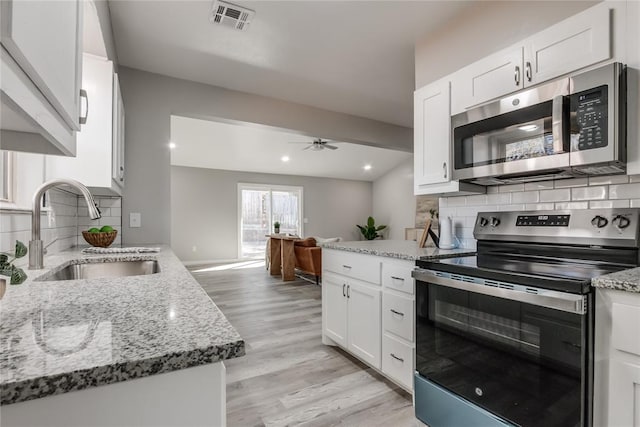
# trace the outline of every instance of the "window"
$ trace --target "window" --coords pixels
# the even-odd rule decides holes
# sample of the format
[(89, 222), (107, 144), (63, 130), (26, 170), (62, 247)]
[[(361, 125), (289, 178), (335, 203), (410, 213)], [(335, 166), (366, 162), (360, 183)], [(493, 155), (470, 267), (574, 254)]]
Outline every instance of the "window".
[(0, 201), (11, 203), (14, 201), (14, 184), (15, 176), (14, 172), (15, 162), (15, 154), (7, 151), (0, 151)]
[(265, 256), (266, 235), (273, 233), (273, 225), (276, 221), (280, 223), (280, 233), (286, 233), (299, 236), (303, 236), (302, 223), (303, 215), (302, 211), (303, 187), (297, 187), (251, 184), (238, 184), (239, 222), (239, 258), (261, 258)]

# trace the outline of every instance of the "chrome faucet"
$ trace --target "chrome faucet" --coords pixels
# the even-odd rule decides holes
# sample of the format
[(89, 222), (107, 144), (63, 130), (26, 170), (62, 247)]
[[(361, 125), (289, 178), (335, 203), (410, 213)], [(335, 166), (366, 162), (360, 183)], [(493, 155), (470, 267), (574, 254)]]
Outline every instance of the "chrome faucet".
[(80, 191), (84, 197), (88, 207), (89, 215), (92, 219), (97, 219), (101, 217), (100, 213), (91, 194), (86, 186), (77, 181), (69, 179), (53, 179), (42, 184), (36, 191), (33, 197), (32, 214), (32, 239), (29, 243), (29, 269), (43, 269), (43, 256), (44, 252), (43, 243), (40, 237), (41, 207), (43, 195), (48, 190), (54, 187), (65, 185), (73, 187)]

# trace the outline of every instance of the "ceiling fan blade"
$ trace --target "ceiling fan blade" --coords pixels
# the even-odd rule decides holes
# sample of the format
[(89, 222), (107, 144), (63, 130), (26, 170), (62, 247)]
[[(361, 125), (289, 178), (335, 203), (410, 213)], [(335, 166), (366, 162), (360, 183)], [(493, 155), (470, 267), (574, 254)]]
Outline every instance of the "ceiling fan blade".
[(287, 143), (294, 144), (312, 144), (312, 142), (306, 141), (290, 141)]
[(327, 144), (323, 144), (323, 147), (326, 148), (333, 150), (335, 150), (339, 148), (339, 147)]
[(313, 147), (313, 145), (307, 145), (306, 147), (301, 150), (304, 151), (309, 149)]

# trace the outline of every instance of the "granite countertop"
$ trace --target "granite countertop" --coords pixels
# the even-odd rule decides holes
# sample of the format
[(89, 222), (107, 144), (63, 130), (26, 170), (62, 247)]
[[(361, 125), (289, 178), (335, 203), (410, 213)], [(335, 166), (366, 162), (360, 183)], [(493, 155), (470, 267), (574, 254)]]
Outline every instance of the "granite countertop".
[(640, 267), (609, 274), (592, 279), (592, 286), (599, 288), (618, 290), (630, 292), (640, 293)]
[[(241, 356), (245, 353), (244, 341), (218, 308), (168, 247), (161, 247), (161, 252), (153, 254), (82, 255), (79, 248), (45, 257), (45, 270), (25, 270), (30, 277), (20, 286), (7, 286), (7, 292), (0, 303), (0, 404), (8, 404), (173, 371)], [(158, 260), (160, 273), (127, 277), (57, 281), (37, 281), (41, 277), (49, 276), (61, 267), (76, 261), (83, 263), (134, 260)]]
[(445, 250), (434, 247), (419, 248), (417, 241), (405, 240), (373, 240), (369, 241), (355, 241), (324, 243), (320, 244), (323, 248), (340, 250), (359, 253), (414, 261), (420, 259), (430, 259), (447, 258), (475, 254), (475, 250), (469, 249), (459, 249)]

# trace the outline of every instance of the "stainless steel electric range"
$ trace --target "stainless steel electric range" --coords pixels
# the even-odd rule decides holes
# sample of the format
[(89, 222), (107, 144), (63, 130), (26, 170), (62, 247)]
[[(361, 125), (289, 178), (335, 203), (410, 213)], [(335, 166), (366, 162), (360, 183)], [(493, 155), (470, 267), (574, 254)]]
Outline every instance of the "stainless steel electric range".
[(639, 239), (640, 225), (640, 209), (592, 210), (478, 213), (473, 234), (478, 241), (477, 256), (425, 261), (419, 260), (413, 275), (416, 281), (416, 343), (415, 404), (417, 417), (431, 427), (476, 426), (590, 426), (592, 417), (594, 303), (590, 281), (594, 277), (640, 265)]

